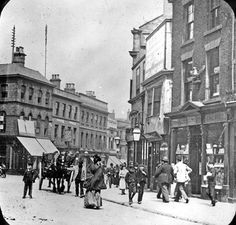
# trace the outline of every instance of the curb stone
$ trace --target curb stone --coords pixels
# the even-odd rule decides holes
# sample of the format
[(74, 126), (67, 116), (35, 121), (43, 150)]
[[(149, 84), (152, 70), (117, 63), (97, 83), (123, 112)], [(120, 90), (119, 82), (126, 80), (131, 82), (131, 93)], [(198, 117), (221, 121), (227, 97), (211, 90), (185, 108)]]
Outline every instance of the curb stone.
[(214, 225), (214, 224), (203, 221), (196, 220), (183, 217), (173, 215), (166, 213), (161, 212), (156, 210), (154, 210), (143, 208), (137, 207), (139, 206), (129, 205), (128, 203), (124, 202), (120, 202), (106, 198), (103, 197), (102, 199), (106, 201), (121, 205), (132, 208), (137, 209), (151, 213), (157, 214), (160, 215), (174, 218), (195, 223), (198, 223), (204, 225)]

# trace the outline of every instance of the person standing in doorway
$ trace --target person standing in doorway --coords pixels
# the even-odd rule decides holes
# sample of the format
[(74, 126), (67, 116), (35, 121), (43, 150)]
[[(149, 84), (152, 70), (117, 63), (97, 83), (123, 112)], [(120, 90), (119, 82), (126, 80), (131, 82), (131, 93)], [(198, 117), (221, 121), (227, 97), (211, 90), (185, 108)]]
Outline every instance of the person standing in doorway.
[(161, 185), (161, 190), (163, 202), (168, 203), (169, 203), (169, 187), (170, 185), (173, 181), (174, 176), (173, 172), (173, 168), (172, 167), (168, 162), (169, 161), (167, 157), (165, 155), (162, 160), (163, 164), (158, 167), (156, 172), (155, 174), (155, 178), (158, 178)]
[(140, 165), (139, 166), (138, 171), (136, 173), (137, 184), (138, 196), (138, 204), (141, 204), (143, 196), (145, 184), (146, 184), (147, 173), (144, 170), (144, 165), (142, 164)]
[(187, 204), (189, 201), (189, 199), (185, 191), (185, 183), (189, 178), (188, 174), (192, 172), (192, 170), (190, 167), (183, 163), (181, 155), (177, 157), (177, 162), (174, 169), (174, 173), (176, 176), (176, 182), (177, 180), (176, 189), (176, 193), (175, 200), (173, 201), (179, 202), (179, 200), (182, 194), (182, 197), (185, 201)]

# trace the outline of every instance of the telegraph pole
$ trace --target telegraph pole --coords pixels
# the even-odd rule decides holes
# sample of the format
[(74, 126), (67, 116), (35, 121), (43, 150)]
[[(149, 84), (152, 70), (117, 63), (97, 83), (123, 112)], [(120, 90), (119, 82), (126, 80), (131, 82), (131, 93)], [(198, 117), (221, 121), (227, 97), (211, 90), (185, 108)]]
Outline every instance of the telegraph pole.
[(47, 67), (47, 24), (45, 27), (45, 71), (44, 74), (46, 78), (46, 74), (47, 70), (46, 71)]
[(14, 55), (15, 43), (15, 24), (12, 30), (12, 37), (11, 41), (12, 53), (12, 64), (13, 62)]

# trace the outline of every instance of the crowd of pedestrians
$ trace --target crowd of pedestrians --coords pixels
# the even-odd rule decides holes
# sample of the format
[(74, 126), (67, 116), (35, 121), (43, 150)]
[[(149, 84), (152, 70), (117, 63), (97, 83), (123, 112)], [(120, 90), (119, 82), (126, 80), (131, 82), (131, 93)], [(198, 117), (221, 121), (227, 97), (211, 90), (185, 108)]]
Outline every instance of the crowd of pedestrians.
[[(92, 162), (88, 163), (88, 158), (82, 157), (76, 157), (74, 163), (74, 171), (72, 180), (75, 182), (75, 196), (78, 197), (84, 198), (84, 204), (86, 208), (91, 206), (99, 208), (102, 204), (101, 191), (103, 189), (115, 187), (120, 189), (120, 194), (123, 195), (128, 194), (128, 199), (130, 206), (133, 202), (133, 199), (137, 192), (137, 200), (138, 204), (142, 203), (145, 186), (147, 179), (147, 173), (143, 164), (139, 164), (131, 162), (129, 163), (129, 167), (124, 163), (114, 166), (112, 162), (107, 166), (102, 164), (101, 159), (98, 155), (95, 155)], [(171, 192), (175, 201), (178, 202), (182, 199), (187, 203), (189, 202), (189, 198), (186, 192), (186, 186), (190, 180), (189, 174), (193, 171), (185, 162), (184, 164), (182, 157), (176, 157), (177, 163), (175, 164), (170, 164), (167, 157), (165, 156), (157, 167), (154, 176), (157, 182), (157, 198), (162, 200), (165, 203), (170, 203)], [(206, 178), (208, 181), (208, 195), (211, 201), (212, 206), (215, 206), (216, 202), (215, 193), (215, 184), (216, 172), (213, 163), (209, 162), (207, 166), (207, 171)], [(37, 176), (38, 176), (32, 168), (32, 163), (29, 163), (23, 177), (24, 184), (23, 198), (25, 198), (28, 191), (29, 198), (32, 198), (32, 186)], [(125, 193), (127, 189), (129, 193)]]

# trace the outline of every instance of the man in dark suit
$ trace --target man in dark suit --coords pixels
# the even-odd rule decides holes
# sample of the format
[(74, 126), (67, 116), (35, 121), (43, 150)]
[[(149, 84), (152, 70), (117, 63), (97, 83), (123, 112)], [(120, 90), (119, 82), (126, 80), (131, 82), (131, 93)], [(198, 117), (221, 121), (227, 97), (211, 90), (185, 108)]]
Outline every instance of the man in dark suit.
[(161, 185), (161, 189), (163, 201), (164, 202), (168, 203), (169, 201), (169, 187), (170, 185), (173, 181), (174, 175), (172, 166), (168, 163), (168, 159), (165, 155), (162, 160), (163, 164), (158, 167), (156, 172), (155, 174), (155, 178), (159, 178), (158, 179)]

